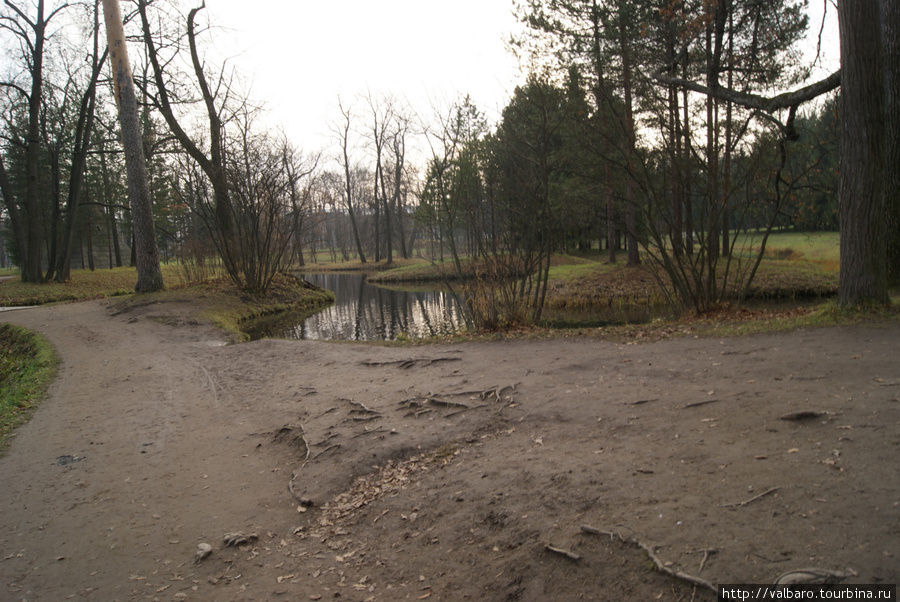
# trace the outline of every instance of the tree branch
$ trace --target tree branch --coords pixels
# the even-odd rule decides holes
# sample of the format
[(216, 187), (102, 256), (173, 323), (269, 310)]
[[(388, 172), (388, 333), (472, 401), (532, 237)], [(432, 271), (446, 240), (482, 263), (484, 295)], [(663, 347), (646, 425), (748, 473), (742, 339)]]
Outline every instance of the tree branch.
[(841, 70), (836, 71), (824, 79), (794, 91), (786, 92), (770, 98), (754, 94), (737, 91), (720, 85), (714, 90), (709, 87), (687, 79), (666, 75), (665, 72), (670, 70), (673, 65), (664, 65), (651, 74), (651, 78), (663, 84), (679, 86), (695, 92), (737, 104), (750, 109), (754, 109), (768, 113), (783, 109), (797, 106), (840, 87), (841, 83)]

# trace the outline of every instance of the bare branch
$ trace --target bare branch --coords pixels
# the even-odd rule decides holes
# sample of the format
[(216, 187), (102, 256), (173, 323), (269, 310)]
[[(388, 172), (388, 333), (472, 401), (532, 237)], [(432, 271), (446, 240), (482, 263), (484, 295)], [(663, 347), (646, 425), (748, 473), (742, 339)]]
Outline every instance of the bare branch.
[(814, 99), (841, 86), (841, 70), (836, 71), (824, 79), (794, 91), (782, 93), (773, 97), (767, 97), (738, 91), (722, 86), (718, 86), (714, 89), (699, 83), (679, 77), (675, 77), (664, 74), (673, 66), (665, 64), (651, 74), (651, 78), (663, 84), (679, 86), (695, 92), (737, 104), (750, 109), (754, 109), (768, 113), (787, 108), (795, 107), (803, 103)]

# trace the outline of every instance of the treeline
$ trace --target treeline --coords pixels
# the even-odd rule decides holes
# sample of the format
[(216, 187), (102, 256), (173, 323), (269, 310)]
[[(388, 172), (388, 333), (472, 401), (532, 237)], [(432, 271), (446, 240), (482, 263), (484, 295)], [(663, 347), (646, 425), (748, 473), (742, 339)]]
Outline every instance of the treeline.
[[(125, 18), (132, 52), (158, 245), (162, 260), (178, 260), (198, 270), (216, 262), (246, 291), (264, 292), (274, 274), (328, 252), (333, 260), (387, 261), (418, 254), (451, 261), (461, 273), (465, 260), (474, 260), (489, 320), (534, 320), (540, 316), (552, 253), (603, 247), (612, 262), (623, 252), (629, 264), (655, 262), (675, 303), (700, 310), (747, 290), (772, 227), (817, 230), (838, 228), (838, 176), (839, 73), (806, 86), (809, 66), (801, 62), (799, 46), (809, 28), (805, 2), (736, 0), (527, 0), (516, 5), (527, 32), (513, 44), (531, 71), (494, 124), (468, 99), (418, 112), (391, 97), (362, 97), (350, 103), (338, 102), (339, 118), (332, 123), (333, 149), (306, 154), (282, 133), (261, 127), (260, 111), (219, 59), (203, 51), (217, 35), (203, 5), (186, 9), (176, 0), (137, 0)], [(109, 266), (130, 263), (132, 229), (122, 156), (97, 0), (46, 7), (43, 2), (7, 0), (0, 11), (0, 32), (10, 60), (2, 76), (3, 142), (0, 150), (6, 250), (28, 281), (66, 280), (72, 265)], [(736, 241), (740, 232), (760, 232), (755, 255)], [(795, 93), (776, 94), (799, 84)]]

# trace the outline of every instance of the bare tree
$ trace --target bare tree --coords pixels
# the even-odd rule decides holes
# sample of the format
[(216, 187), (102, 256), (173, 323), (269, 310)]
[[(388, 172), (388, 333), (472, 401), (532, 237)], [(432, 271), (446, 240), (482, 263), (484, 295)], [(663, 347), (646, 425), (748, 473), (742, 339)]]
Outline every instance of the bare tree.
[[(85, 89), (80, 96), (75, 127), (72, 137), (71, 161), (65, 208), (65, 223), (60, 236), (56, 253), (51, 253), (47, 279), (55, 275), (56, 282), (67, 282), (70, 277), (71, 259), (74, 243), (76, 226), (82, 199), (83, 187), (88, 152), (91, 148), (95, 116), (97, 85), (100, 74), (108, 55), (108, 49), (102, 49), (100, 42), (100, 1), (95, 0), (93, 13), (92, 36), (92, 51), (90, 55), (90, 69)], [(56, 237), (52, 237), (50, 242), (56, 245)]]
[(340, 160), (344, 173), (344, 187), (345, 193), (343, 199), (344, 205), (350, 220), (359, 259), (361, 263), (367, 263), (361, 240), (357, 216), (359, 204), (354, 191), (353, 178), (351, 173), (352, 169), (350, 157), (349, 136), (352, 123), (352, 113), (350, 108), (345, 109), (339, 98), (339, 108), (344, 120), (338, 125), (334, 125), (333, 130), (338, 138), (341, 148)]
[(23, 53), (23, 61), (27, 68), (28, 83), (11, 80), (0, 83), (5, 88), (27, 102), (27, 124), (24, 138), (25, 156), (25, 189), (23, 198), (18, 198), (7, 172), (4, 159), (0, 156), (0, 186), (15, 235), (22, 264), (22, 280), (28, 282), (43, 282), (42, 261), (43, 234), (40, 201), (40, 174), (41, 151), (40, 123), (44, 84), (44, 61), (48, 27), (53, 18), (69, 6), (65, 3), (46, 13), (44, 0), (38, 0), (33, 18), (27, 15), (24, 8), (10, 0), (3, 0), (7, 10), (0, 14), (0, 27), (16, 36)]
[[(230, 106), (235, 97), (232, 82), (223, 69), (214, 85), (210, 85), (198, 47), (196, 21), (198, 13), (205, 8), (205, 2), (188, 12), (186, 32), (193, 82), (197, 89), (206, 114), (207, 122), (208, 151), (201, 146), (201, 138), (189, 135), (176, 114), (176, 106), (182, 99), (173, 98), (171, 75), (164, 68), (170, 63), (161, 56), (160, 48), (163, 44), (157, 41), (150, 19), (147, 0), (138, 0), (143, 37), (155, 84), (155, 91), (150, 97), (151, 102), (164, 118), (172, 134), (184, 150), (200, 167), (208, 179), (213, 189), (219, 229), (227, 236), (231, 235), (231, 201), (226, 170), (225, 133), (225, 124), (234, 109)], [(230, 254), (231, 247), (227, 245), (220, 248), (223, 262), (230, 274), (239, 274), (237, 259)], [(179, 51), (180, 40), (167, 42)], [(245, 104), (238, 101), (238, 106)]]

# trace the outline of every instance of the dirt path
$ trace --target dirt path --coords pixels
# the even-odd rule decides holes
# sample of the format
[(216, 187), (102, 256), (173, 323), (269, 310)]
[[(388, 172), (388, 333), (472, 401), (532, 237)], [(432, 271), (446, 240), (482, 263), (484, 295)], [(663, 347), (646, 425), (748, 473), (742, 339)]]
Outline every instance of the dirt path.
[[(50, 398), (20, 431), (0, 466), (0, 600), (397, 600), (402, 599), (713, 600), (712, 593), (654, 570), (637, 544), (581, 532), (583, 524), (644, 543), (669, 567), (714, 583), (770, 582), (787, 570), (816, 567), (846, 574), (850, 582), (900, 582), (900, 326), (829, 329), (721, 340), (688, 338), (647, 345), (620, 345), (589, 340), (519, 341), (405, 348), (272, 340), (226, 347), (217, 332), (194, 321), (192, 307), (176, 304), (124, 307), (104, 301), (7, 312), (1, 318), (45, 333), (64, 359)], [(199, 543), (209, 543), (214, 552), (199, 564), (192, 563)], [(226, 547), (224, 535), (242, 532), (247, 542)], [(799, 411), (820, 413), (800, 421), (779, 418)]]

